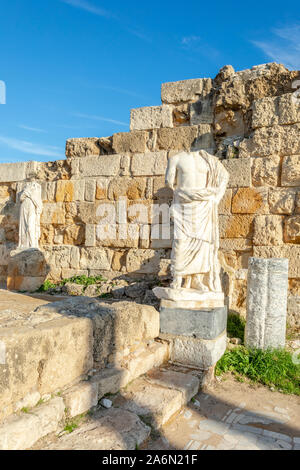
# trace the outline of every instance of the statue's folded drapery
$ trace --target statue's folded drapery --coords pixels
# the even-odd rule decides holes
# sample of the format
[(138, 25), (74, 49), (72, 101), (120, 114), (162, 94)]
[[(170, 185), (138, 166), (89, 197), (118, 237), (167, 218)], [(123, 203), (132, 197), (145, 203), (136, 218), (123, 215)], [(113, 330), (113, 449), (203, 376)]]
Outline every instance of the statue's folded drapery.
[(174, 190), (174, 199), (171, 211), (172, 217), (174, 221), (174, 238), (171, 257), (172, 263), (172, 270), (174, 274), (181, 276), (204, 273), (209, 273), (209, 287), (213, 290), (217, 289), (216, 282), (219, 273), (218, 252), (219, 245), (218, 222), (218, 195), (222, 196), (228, 181), (228, 174), (224, 167), (216, 157), (210, 155), (204, 151), (200, 151), (200, 155), (204, 158), (208, 166), (207, 181), (206, 187), (202, 189), (184, 188)]

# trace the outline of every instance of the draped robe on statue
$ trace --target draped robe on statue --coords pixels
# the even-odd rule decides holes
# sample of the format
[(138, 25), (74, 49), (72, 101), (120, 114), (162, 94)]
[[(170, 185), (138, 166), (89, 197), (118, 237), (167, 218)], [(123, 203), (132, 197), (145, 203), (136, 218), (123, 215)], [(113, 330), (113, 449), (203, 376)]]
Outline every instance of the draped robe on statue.
[(42, 209), (41, 186), (34, 182), (32, 183), (28, 183), (20, 194), (20, 200), (21, 204), (20, 211), (19, 234), (19, 242), (18, 249), (39, 248), (40, 229), (40, 217)]
[(215, 157), (202, 150), (199, 153), (206, 163), (207, 167), (207, 179), (205, 188), (176, 188), (174, 191), (174, 198), (171, 212), (174, 223), (174, 237), (171, 258), (171, 266), (173, 274), (179, 276), (185, 276), (208, 273), (208, 286), (210, 291), (219, 291), (220, 287), (219, 280), (219, 271), (218, 252), (219, 244), (218, 221), (218, 195), (223, 196), (228, 180), (228, 173), (218, 158)]

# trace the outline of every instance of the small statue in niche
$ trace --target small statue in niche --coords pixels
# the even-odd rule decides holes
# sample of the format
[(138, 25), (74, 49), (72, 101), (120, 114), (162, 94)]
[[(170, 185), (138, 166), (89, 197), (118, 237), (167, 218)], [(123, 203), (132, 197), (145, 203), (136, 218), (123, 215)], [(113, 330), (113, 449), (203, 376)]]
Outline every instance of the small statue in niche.
[(39, 249), (40, 227), (40, 219), (42, 208), (41, 186), (36, 182), (28, 182), (18, 196), (21, 204), (20, 210), (19, 229), (19, 239), (18, 250), (33, 248)]
[(171, 157), (168, 161), (168, 167), (166, 173), (166, 185), (174, 190), (174, 197), (172, 209), (172, 215), (174, 222), (174, 237), (171, 258), (171, 270), (173, 278), (171, 288), (175, 289), (188, 288), (193, 288), (201, 293), (222, 291), (220, 280), (220, 267), (218, 259), (219, 238), (218, 223), (218, 205), (225, 192), (229, 176), (219, 159), (203, 150), (193, 152), (181, 152)]

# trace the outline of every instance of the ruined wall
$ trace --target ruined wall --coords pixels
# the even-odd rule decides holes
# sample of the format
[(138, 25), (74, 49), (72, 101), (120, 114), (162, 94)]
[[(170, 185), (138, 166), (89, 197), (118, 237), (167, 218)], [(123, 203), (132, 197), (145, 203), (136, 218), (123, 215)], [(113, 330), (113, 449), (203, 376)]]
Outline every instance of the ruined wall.
[[(115, 134), (111, 137), (70, 139), (66, 143), (66, 160), (47, 163), (34, 162), (0, 165), (0, 279), (6, 280), (8, 254), (18, 240), (18, 206), (16, 196), (24, 181), (34, 178), (42, 184), (44, 205), (41, 244), (51, 268), (49, 277), (56, 280), (78, 274), (96, 274), (105, 272), (109, 276), (125, 273), (140, 277), (166, 274), (171, 244), (170, 239), (153, 238), (153, 225), (159, 234), (164, 227), (158, 217), (151, 226), (150, 213), (136, 214), (134, 204), (142, 204), (148, 208), (155, 204), (171, 204), (172, 193), (164, 187), (164, 175), (168, 157), (179, 150), (204, 149), (218, 156), (230, 174), (229, 185), (220, 207), (220, 244), (224, 286), (231, 299), (231, 308), (243, 313), (245, 309), (246, 271), (249, 256), (268, 257), (288, 257), (290, 261), (289, 278), (289, 322), (300, 324), (300, 106), (295, 99), (293, 84), (300, 73), (289, 71), (281, 65), (272, 63), (236, 73), (231, 66), (224, 67), (214, 79), (196, 79), (162, 84), (162, 105), (131, 110), (130, 132)], [(97, 233), (96, 226), (102, 219), (97, 211), (105, 204), (110, 204), (119, 215), (123, 197), (127, 198), (127, 220), (119, 218), (116, 222), (108, 219), (109, 230), (115, 229), (117, 233), (105, 239)]]

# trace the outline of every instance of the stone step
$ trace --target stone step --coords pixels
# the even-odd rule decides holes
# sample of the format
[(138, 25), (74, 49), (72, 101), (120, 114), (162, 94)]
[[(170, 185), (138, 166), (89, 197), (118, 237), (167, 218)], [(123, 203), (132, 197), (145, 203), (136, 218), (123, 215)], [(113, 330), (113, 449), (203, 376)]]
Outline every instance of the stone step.
[(60, 424), (63, 423), (65, 415), (64, 411), (65, 407), (63, 399), (59, 397), (56, 397), (48, 402), (36, 407), (32, 410), (20, 415), (11, 415), (0, 427), (0, 450), (24, 450), (30, 448), (37, 441), (50, 433), (59, 431), (61, 428)]
[(191, 374), (186, 374), (170, 370), (155, 370), (143, 377), (136, 380), (123, 390), (114, 402), (114, 406), (118, 406), (134, 413), (141, 417), (154, 428), (158, 429), (170, 420), (199, 390), (199, 379)]
[(135, 450), (150, 436), (151, 429), (135, 414), (125, 410), (112, 408), (108, 410), (103, 410), (93, 415), (89, 422), (69, 434), (66, 434), (54, 442), (44, 447), (43, 450)]

